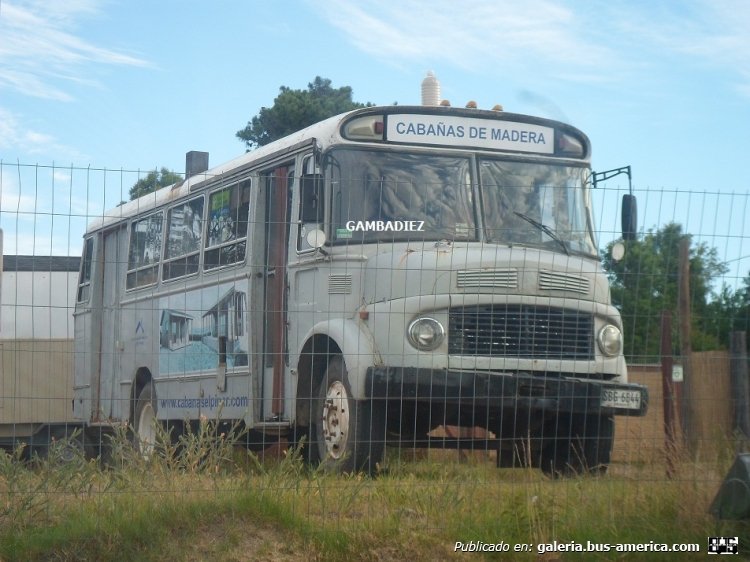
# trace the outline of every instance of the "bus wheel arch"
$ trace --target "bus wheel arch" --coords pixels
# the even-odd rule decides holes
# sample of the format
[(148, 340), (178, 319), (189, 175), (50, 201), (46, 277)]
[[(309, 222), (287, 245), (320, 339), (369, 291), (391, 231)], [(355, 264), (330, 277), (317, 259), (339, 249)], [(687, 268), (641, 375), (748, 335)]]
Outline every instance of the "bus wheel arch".
[(316, 334), (307, 340), (300, 355), (297, 372), (296, 408), (295, 417), (298, 426), (308, 428), (310, 424), (311, 401), (314, 397), (326, 371), (329, 362), (332, 357), (341, 354), (341, 348), (330, 336), (322, 334)]
[(130, 399), (129, 414), (129, 419), (132, 426), (135, 422), (135, 413), (137, 401), (141, 392), (146, 385), (153, 382), (152, 374), (147, 367), (140, 367), (137, 371), (133, 381)]
[(156, 436), (155, 424), (157, 420), (157, 404), (155, 388), (151, 374), (147, 369), (141, 368), (136, 374), (133, 386), (133, 393), (131, 401), (131, 423), (133, 430), (133, 440), (136, 447), (144, 456), (149, 456), (153, 448)]

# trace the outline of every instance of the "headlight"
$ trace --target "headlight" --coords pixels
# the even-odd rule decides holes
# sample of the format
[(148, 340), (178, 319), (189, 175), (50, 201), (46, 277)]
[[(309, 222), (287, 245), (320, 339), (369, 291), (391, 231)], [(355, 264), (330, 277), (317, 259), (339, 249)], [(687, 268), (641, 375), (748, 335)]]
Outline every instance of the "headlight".
[(622, 335), (619, 329), (613, 325), (605, 325), (599, 332), (597, 340), (598, 340), (598, 344), (603, 354), (611, 357), (616, 356), (622, 351)]
[(436, 349), (442, 342), (445, 336), (445, 330), (441, 323), (434, 319), (429, 317), (424, 317), (414, 320), (409, 326), (407, 332), (410, 343), (416, 348), (423, 351), (428, 351)]

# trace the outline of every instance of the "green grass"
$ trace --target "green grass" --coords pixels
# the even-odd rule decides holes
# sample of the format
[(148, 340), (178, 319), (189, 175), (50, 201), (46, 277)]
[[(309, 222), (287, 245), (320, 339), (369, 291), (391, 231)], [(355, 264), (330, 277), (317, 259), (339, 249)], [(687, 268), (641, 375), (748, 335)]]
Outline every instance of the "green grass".
[[(537, 560), (536, 544), (557, 542), (636, 543), (699, 543), (703, 552), (691, 558), (703, 559), (708, 535), (742, 535), (741, 544), (750, 552), (747, 523), (715, 521), (706, 511), (730, 461), (682, 463), (674, 479), (668, 481), (659, 467), (613, 466), (609, 476), (552, 480), (531, 469), (495, 469), (492, 463), (473, 457), (462, 463), (442, 451), (424, 460), (392, 460), (376, 479), (357, 475), (334, 475), (306, 469), (297, 453), (265, 464), (238, 449), (231, 433), (215, 439), (215, 429), (208, 423), (195, 433), (184, 436), (178, 445), (163, 445), (146, 461), (132, 451), (124, 431), (114, 437), (108, 466), (79, 458), (62, 465), (53, 450), (48, 459), (27, 467), (15, 457), (0, 453), (0, 560), (302, 560), (452, 560), (468, 555), (452, 552), (456, 541), (533, 545), (533, 551), (523, 554), (484, 553), (484, 560)], [(683, 554), (609, 554), (588, 554), (591, 560), (636, 559), (640, 560), (691, 559)], [(547, 554), (545, 560), (577, 560), (581, 554)]]

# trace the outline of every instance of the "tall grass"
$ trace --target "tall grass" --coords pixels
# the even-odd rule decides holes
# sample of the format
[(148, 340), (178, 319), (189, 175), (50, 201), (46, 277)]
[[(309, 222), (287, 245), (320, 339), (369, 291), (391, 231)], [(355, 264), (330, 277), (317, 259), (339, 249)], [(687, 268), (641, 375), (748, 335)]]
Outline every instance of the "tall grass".
[[(532, 544), (531, 553), (482, 555), (488, 559), (537, 560), (536, 544), (557, 541), (612, 543), (685, 542), (700, 544), (704, 555), (708, 535), (748, 535), (745, 523), (715, 522), (706, 511), (731, 459), (711, 463), (681, 462), (672, 481), (651, 467), (615, 466), (608, 476), (550, 480), (534, 469), (499, 470), (484, 460), (473, 459), (460, 463), (444, 458), (407, 461), (397, 454), (376, 479), (357, 475), (334, 475), (305, 467), (300, 452), (294, 449), (279, 460), (265, 462), (237, 447), (243, 436), (237, 427), (222, 433), (213, 422), (204, 421), (196, 429), (178, 437), (161, 432), (153, 453), (145, 460), (130, 444), (127, 428), (119, 428), (109, 442), (107, 464), (87, 460), (80, 454), (61, 463), (64, 443), (54, 444), (47, 458), (31, 465), (21, 463), (21, 454), (0, 454), (0, 560), (300, 560), (451, 560), (467, 555), (454, 552), (455, 542)], [(554, 559), (577, 560), (576, 554), (556, 554)], [(592, 555), (604, 559), (618, 559), (617, 553)], [(670, 555), (652, 554), (651, 560), (670, 559)], [(681, 553), (671, 559), (689, 558)]]

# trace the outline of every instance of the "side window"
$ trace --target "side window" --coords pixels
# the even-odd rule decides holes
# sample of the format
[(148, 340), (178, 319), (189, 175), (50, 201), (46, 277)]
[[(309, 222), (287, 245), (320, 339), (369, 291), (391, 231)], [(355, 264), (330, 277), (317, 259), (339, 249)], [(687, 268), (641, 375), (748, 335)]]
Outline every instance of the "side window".
[(247, 180), (215, 192), (209, 195), (208, 214), (206, 233), (206, 248), (204, 252), (204, 269), (209, 270), (244, 261), (247, 243), (250, 191), (251, 181)]
[(298, 221), (297, 252), (302, 252), (314, 249), (307, 237), (310, 232), (323, 229), (323, 205), (324, 201), (323, 184), (323, 178), (319, 171), (314, 165), (313, 156), (306, 158), (303, 164), (304, 173), (300, 179), (300, 201)]
[(202, 196), (179, 205), (169, 210), (167, 221), (167, 235), (163, 269), (163, 279), (167, 280), (193, 274), (198, 272), (202, 234), (204, 198)]
[(86, 302), (89, 300), (91, 291), (91, 280), (93, 253), (93, 238), (89, 238), (84, 242), (84, 246), (78, 287), (77, 298), (77, 302)]
[(158, 269), (161, 258), (163, 213), (161, 211), (132, 223), (131, 228), (126, 289), (131, 289), (156, 283), (158, 276)]

